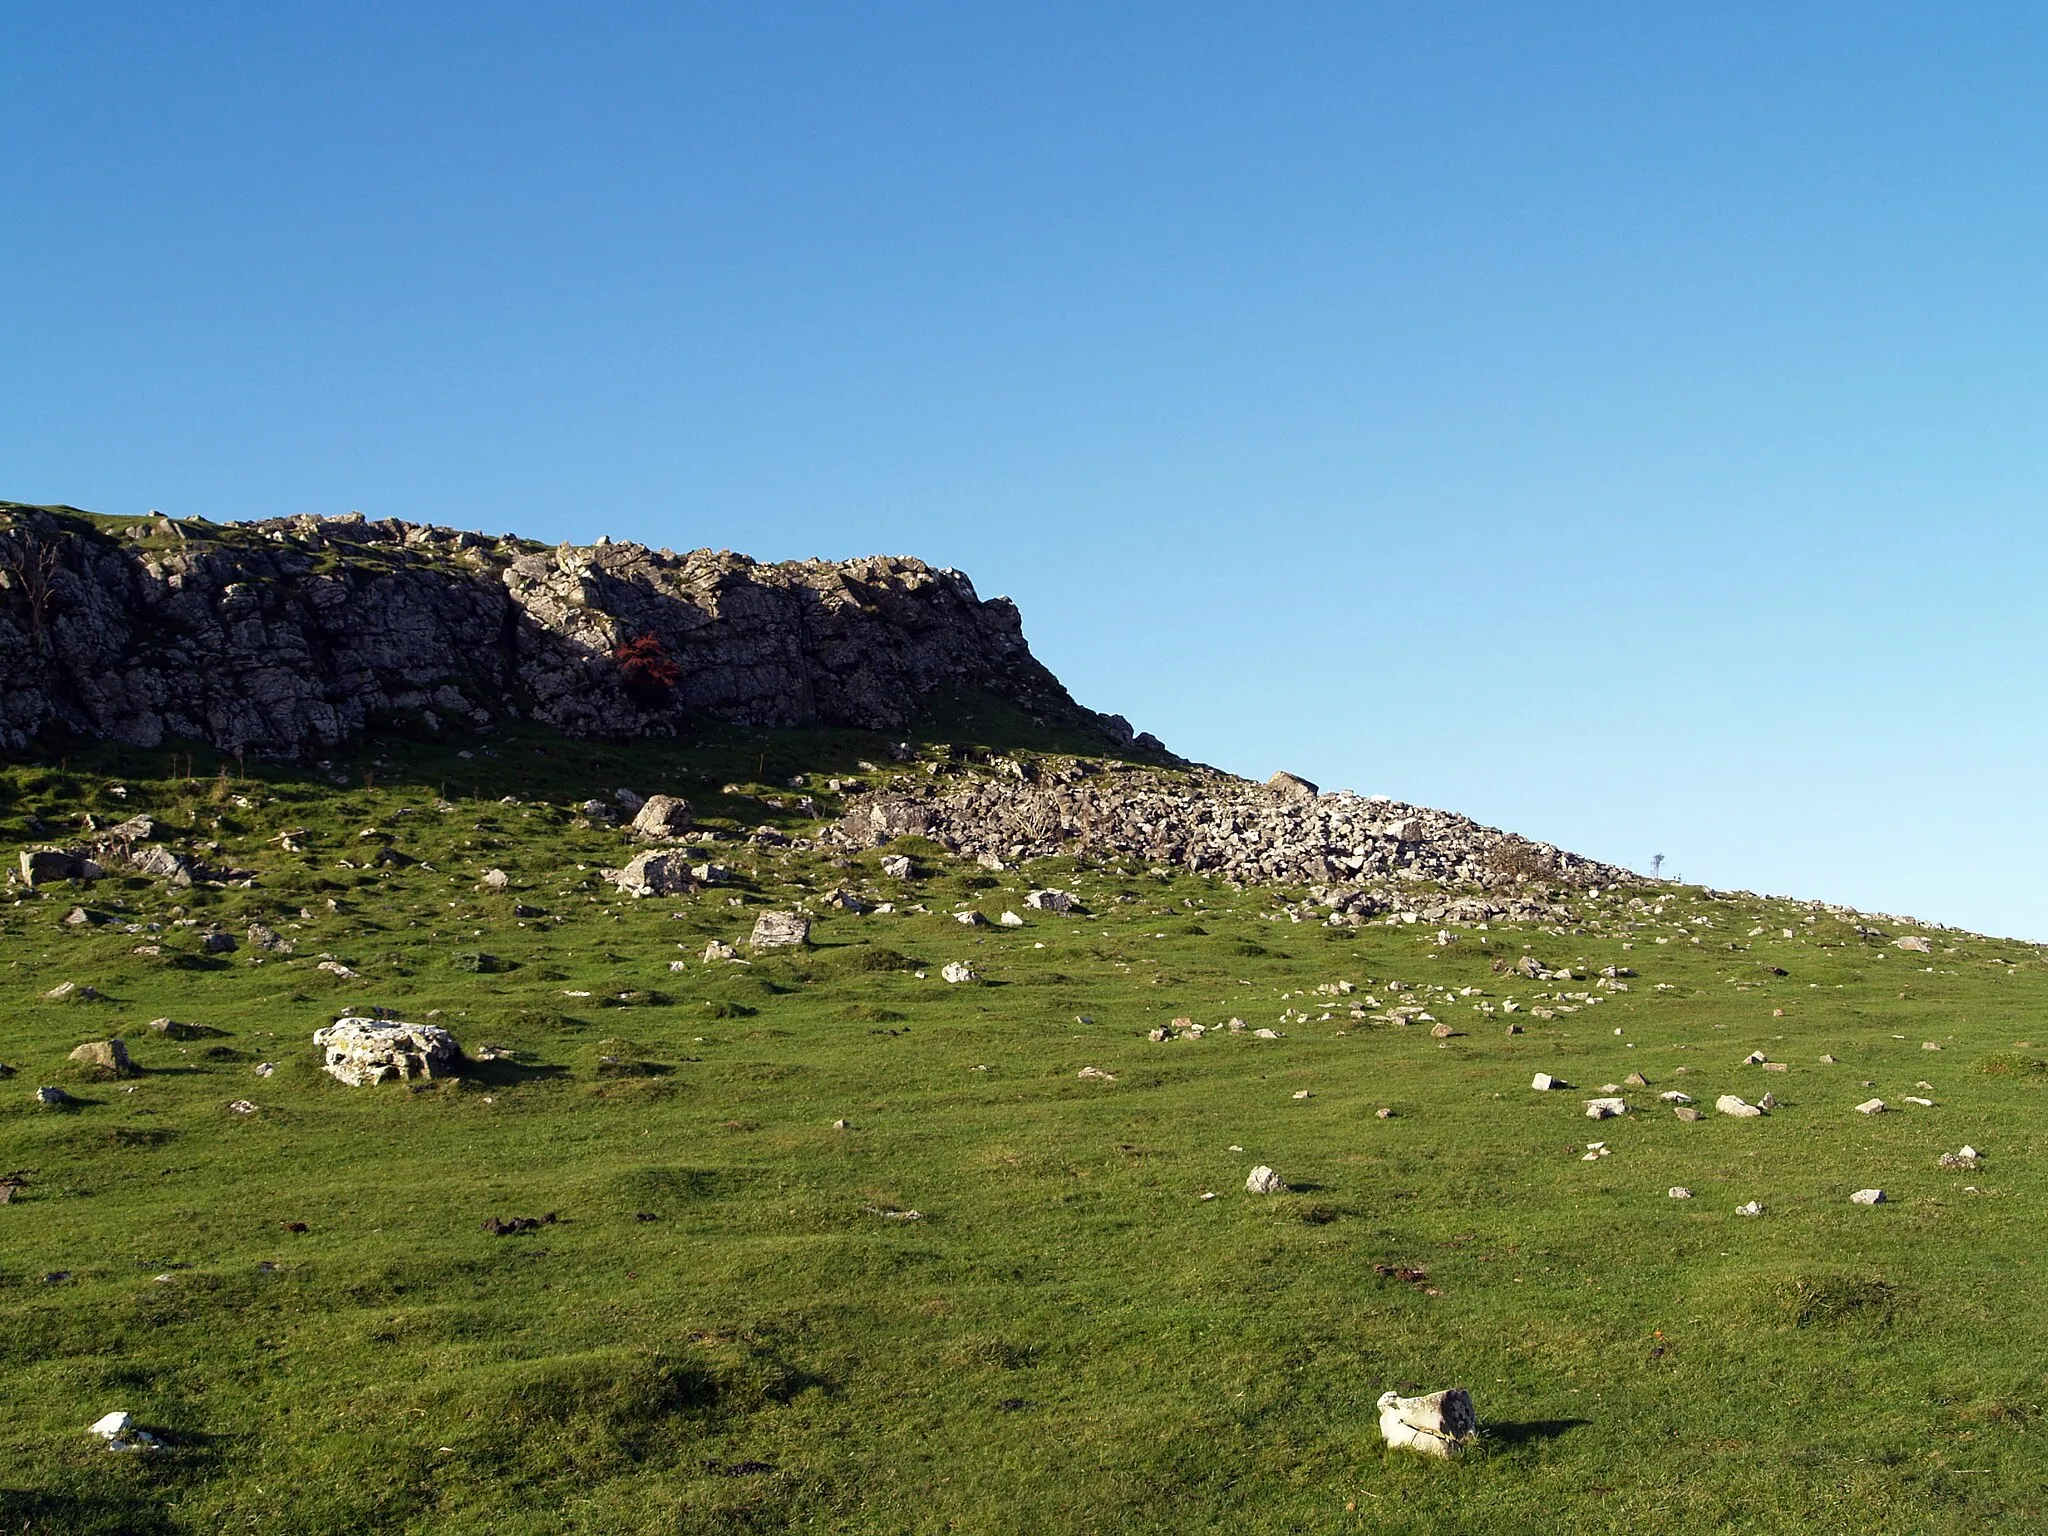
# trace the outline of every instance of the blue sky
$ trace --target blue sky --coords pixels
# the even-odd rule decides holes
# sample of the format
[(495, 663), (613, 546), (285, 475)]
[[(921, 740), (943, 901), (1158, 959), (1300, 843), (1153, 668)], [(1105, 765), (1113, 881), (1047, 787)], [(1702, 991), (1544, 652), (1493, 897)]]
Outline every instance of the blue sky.
[(1724, 886), (1812, 896), (2048, 940), (2042, 509), (2048, 474), (2048, 10), (1987, 5), (1540, 5), (90, 6), (19, 3), (0, 10), (0, 497), (228, 518), (355, 510), (556, 539), (611, 536), (780, 557), (915, 553), (1019, 600), (1034, 647), (1078, 695), (1208, 762), (1442, 805), (1594, 855)]

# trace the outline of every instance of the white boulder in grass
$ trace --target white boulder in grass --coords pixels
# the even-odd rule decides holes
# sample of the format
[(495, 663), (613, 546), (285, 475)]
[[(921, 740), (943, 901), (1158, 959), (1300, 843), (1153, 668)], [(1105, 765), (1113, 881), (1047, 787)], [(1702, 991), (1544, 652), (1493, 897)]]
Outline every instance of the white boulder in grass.
[(773, 911), (764, 911), (758, 916), (748, 942), (751, 949), (760, 950), (779, 947), (800, 947), (808, 944), (810, 927), (808, 919), (797, 913)]
[(325, 1071), (350, 1086), (364, 1086), (391, 1079), (431, 1078), (451, 1072), (462, 1061), (462, 1052), (451, 1034), (438, 1026), (347, 1017), (313, 1034), (313, 1043), (323, 1051)]
[(1760, 1117), (1764, 1112), (1762, 1108), (1752, 1105), (1735, 1095), (1721, 1095), (1716, 1102), (1716, 1109), (1724, 1115), (1740, 1118), (1749, 1118)]
[(1591, 1119), (1601, 1119), (1621, 1116), (1628, 1113), (1628, 1107), (1624, 1099), (1617, 1097), (1601, 1097), (1585, 1101), (1585, 1116)]
[(1886, 1197), (1882, 1189), (1872, 1188), (1855, 1191), (1850, 1197), (1851, 1203), (1868, 1206), (1886, 1203)]
[(1389, 1390), (1378, 1399), (1380, 1431), (1389, 1447), (1414, 1449), (1422, 1453), (1445, 1458), (1456, 1456), (1477, 1437), (1476, 1413), (1468, 1394), (1463, 1388), (1452, 1388), (1423, 1396), (1404, 1398)]
[(1246, 1192), (1260, 1196), (1287, 1192), (1287, 1185), (1272, 1167), (1260, 1165), (1250, 1171), (1246, 1183)]

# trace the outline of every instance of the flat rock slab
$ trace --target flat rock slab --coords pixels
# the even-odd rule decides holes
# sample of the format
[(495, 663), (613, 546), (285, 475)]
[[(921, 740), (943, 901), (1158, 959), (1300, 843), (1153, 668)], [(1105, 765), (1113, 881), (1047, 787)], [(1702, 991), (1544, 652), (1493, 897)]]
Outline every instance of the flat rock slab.
[(451, 1072), (462, 1060), (462, 1052), (453, 1037), (439, 1026), (380, 1021), (349, 1017), (314, 1033), (313, 1043), (323, 1051), (325, 1071), (350, 1086), (363, 1086), (391, 1079), (431, 1078)]
[(808, 943), (810, 923), (808, 919), (797, 913), (768, 911), (760, 914), (752, 931), (749, 941), (750, 948), (758, 950), (782, 947), (799, 947)]
[(1724, 1115), (1740, 1118), (1761, 1117), (1764, 1112), (1759, 1106), (1751, 1105), (1736, 1095), (1721, 1095), (1716, 1102), (1716, 1109)]

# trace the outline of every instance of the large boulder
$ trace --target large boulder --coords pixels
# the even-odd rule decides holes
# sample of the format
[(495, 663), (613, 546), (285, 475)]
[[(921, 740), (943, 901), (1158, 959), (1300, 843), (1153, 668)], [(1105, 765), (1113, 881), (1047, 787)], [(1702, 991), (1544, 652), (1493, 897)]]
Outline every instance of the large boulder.
[(81, 1044), (70, 1053), (70, 1060), (98, 1073), (116, 1077), (133, 1075), (136, 1070), (130, 1060), (123, 1042), (117, 1038)]
[(1460, 1387), (1406, 1399), (1389, 1390), (1378, 1401), (1380, 1429), (1389, 1447), (1409, 1448), (1439, 1457), (1454, 1457), (1476, 1438), (1478, 1429), (1475, 1411), (1468, 1394)]
[(661, 896), (688, 893), (697, 886), (686, 856), (679, 852), (662, 853), (643, 852), (610, 877), (622, 892), (638, 896)]
[(749, 940), (750, 947), (756, 950), (784, 947), (799, 947), (808, 943), (810, 921), (798, 913), (767, 911), (759, 915)]
[(437, 1026), (349, 1017), (314, 1033), (313, 1043), (323, 1051), (325, 1071), (350, 1086), (362, 1086), (390, 1079), (432, 1078), (452, 1072), (462, 1060), (461, 1050), (449, 1032)]
[(1035, 910), (1063, 913), (1073, 911), (1077, 903), (1071, 893), (1057, 889), (1044, 889), (1028, 892), (1025, 899), (1027, 906)]
[(1303, 801), (1316, 799), (1320, 790), (1316, 784), (1290, 772), (1281, 771), (1275, 773), (1267, 782), (1267, 787), (1286, 800)]
[(634, 836), (650, 840), (670, 839), (682, 836), (693, 824), (692, 806), (684, 799), (664, 794), (657, 794), (648, 798), (639, 808), (631, 827)]
[(52, 847), (22, 851), (18, 857), (22, 882), (32, 888), (53, 882), (72, 880), (90, 882), (103, 878), (103, 870), (97, 862), (81, 853)]

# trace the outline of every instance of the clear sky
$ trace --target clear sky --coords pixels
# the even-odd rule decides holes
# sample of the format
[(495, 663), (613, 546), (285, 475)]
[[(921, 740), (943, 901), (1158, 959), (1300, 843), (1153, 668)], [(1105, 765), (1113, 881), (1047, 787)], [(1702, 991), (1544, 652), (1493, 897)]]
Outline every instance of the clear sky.
[(1597, 856), (1723, 886), (1803, 895), (2048, 940), (2043, 506), (2048, 470), (2048, 7), (1962, 4), (1333, 4), (134, 5), (16, 2), (0, 8), (0, 497), (227, 519), (353, 509), (537, 537), (737, 548), (764, 558), (914, 553), (1020, 602), (1033, 646), (1080, 698), (1217, 765), (1441, 805)]

